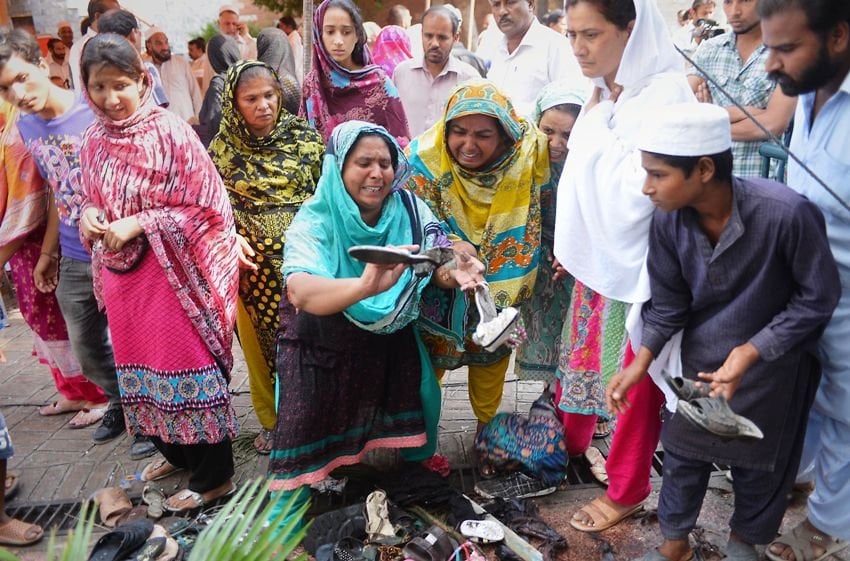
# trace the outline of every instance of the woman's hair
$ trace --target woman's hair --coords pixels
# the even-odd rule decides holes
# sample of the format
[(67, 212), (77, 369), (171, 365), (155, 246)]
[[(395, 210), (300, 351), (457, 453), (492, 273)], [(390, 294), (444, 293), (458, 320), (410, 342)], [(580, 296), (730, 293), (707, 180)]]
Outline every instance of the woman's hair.
[(88, 82), (94, 66), (104, 65), (114, 67), (127, 76), (134, 80), (138, 80), (145, 75), (145, 69), (138, 53), (132, 45), (122, 36), (112, 33), (99, 33), (85, 44), (81, 57), (81, 78), (85, 86)]
[(660, 154), (649, 152), (647, 153), (663, 162), (667, 165), (682, 170), (685, 176), (688, 177), (692, 174), (701, 158), (708, 157), (713, 161), (715, 168), (714, 178), (719, 181), (731, 181), (733, 168), (733, 157), (731, 149), (720, 153), (703, 156), (676, 156)]
[(541, 115), (551, 110), (557, 111), (570, 114), (575, 118), (577, 118), (581, 110), (581, 106), (577, 104), (569, 103), (562, 103), (550, 107), (544, 110)]
[(543, 25), (550, 26), (557, 23), (560, 19), (565, 17), (565, 12), (560, 9), (556, 9), (546, 13), (543, 17), (541, 22)]
[(366, 65), (366, 59), (365, 51), (366, 41), (366, 35), (363, 23), (363, 19), (358, 7), (349, 0), (328, 0), (326, 5), (325, 12), (332, 8), (338, 8), (347, 12), (351, 18), (357, 37), (357, 42), (355, 45), (352, 55), (353, 62), (359, 65)]
[(573, 7), (582, 2), (594, 5), (604, 18), (621, 30), (625, 30), (631, 22), (636, 19), (636, 10), (634, 0), (566, 0), (566, 9)]
[(250, 80), (260, 78), (266, 79), (275, 90), (278, 96), (282, 98), (282, 93), (281, 86), (272, 73), (269, 68), (265, 66), (257, 65), (246, 69), (240, 73), (235, 85), (234, 94), (238, 91), (241, 85)]
[(359, 134), (346, 155), (345, 159), (343, 162), (342, 167), (344, 168), (349, 158), (353, 153), (356, 146), (363, 138), (370, 137), (375, 137), (381, 139), (386, 145), (389, 151), (394, 171), (398, 169), (399, 154), (395, 145), (384, 135), (377, 132), (369, 131), (364, 131)]

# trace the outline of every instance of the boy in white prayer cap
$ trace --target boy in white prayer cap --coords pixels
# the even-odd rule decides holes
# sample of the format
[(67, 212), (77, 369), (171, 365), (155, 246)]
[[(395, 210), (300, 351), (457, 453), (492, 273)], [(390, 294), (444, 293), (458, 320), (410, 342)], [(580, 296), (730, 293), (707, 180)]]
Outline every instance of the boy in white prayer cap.
[(650, 232), (647, 262), (652, 298), (643, 306), (640, 347), (636, 359), (610, 381), (606, 396), (609, 408), (616, 414), (627, 408), (626, 391), (646, 375), (647, 368), (673, 334), (682, 330), (681, 357), (684, 378), (703, 381), (712, 398), (724, 397), (733, 411), (752, 420), (765, 435), (762, 440), (724, 439), (702, 430), (678, 414), (666, 413), (661, 439), (664, 447), (663, 482), (657, 511), (664, 543), (644, 556), (643, 561), (687, 561), (695, 556), (687, 538), (695, 526), (714, 463), (731, 465), (735, 500), (726, 560), (757, 561), (754, 545), (770, 543), (779, 528), (798, 467), (808, 413), (818, 385), (820, 369), (815, 346), (838, 301), (841, 290), (837, 271), (826, 237), (824, 219), (816, 206), (784, 185), (766, 180), (733, 178), (729, 113), (712, 104), (687, 103), (668, 107), (647, 117), (639, 145), (646, 177), (642, 192), (656, 205)]

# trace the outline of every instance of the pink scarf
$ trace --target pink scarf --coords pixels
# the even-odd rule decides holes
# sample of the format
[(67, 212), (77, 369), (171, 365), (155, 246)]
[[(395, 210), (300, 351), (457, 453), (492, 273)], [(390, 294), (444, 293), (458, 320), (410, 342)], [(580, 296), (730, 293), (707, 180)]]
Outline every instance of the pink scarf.
[[(131, 216), (137, 217), (149, 244), (188, 316), (214, 356), (218, 358), (228, 371), (233, 367), (231, 350), (238, 284), (238, 270), (235, 228), (227, 193), (218, 172), (197, 136), (187, 123), (172, 113), (155, 105), (151, 98), (151, 88), (146, 88), (142, 103), (133, 115), (122, 121), (112, 121), (88, 100), (98, 119), (85, 133), (81, 151), (83, 194), (83, 213), (89, 206), (105, 210), (108, 222)], [(105, 252), (100, 243), (95, 246), (93, 270), (96, 292), (99, 298), (100, 264), (116, 269), (129, 269), (140, 256), (143, 240), (139, 238), (119, 252)]]

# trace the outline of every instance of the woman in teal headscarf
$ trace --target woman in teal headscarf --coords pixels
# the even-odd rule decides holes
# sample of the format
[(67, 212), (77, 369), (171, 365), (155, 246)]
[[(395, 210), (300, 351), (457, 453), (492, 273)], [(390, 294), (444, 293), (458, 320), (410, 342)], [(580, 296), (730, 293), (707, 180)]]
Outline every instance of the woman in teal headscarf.
[(432, 367), (412, 322), (418, 316), (420, 291), (430, 282), (446, 288), (471, 288), (482, 280), (483, 264), (464, 256), (433, 271), (415, 271), (405, 265), (367, 265), (348, 256), (348, 248), (357, 245), (398, 246), (424, 250), (452, 245), (426, 204), (399, 186), (407, 177), (408, 161), (392, 136), (383, 127), (351, 120), (334, 129), (315, 196), (302, 206), (287, 233), (283, 271), (289, 299), (282, 304), (278, 355), (279, 405), (270, 469), (275, 479), (272, 489), (288, 491), (323, 480), (338, 466), (357, 463), (367, 451), (377, 448), (402, 448), (406, 460), (425, 460), (433, 454), (436, 444), (436, 426), (439, 416), (439, 391)]

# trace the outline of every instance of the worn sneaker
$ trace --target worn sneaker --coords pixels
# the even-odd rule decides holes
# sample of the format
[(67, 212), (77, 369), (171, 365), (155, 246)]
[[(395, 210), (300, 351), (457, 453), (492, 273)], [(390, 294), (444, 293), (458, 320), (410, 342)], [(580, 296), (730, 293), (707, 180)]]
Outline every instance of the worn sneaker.
[(516, 472), (505, 476), (493, 479), (479, 481), (475, 486), (475, 491), (481, 496), (489, 499), (500, 498), (504, 499), (537, 497), (554, 493), (557, 487), (546, 484), (538, 479), (530, 477), (521, 472)]
[(134, 438), (129, 451), (129, 456), (131, 460), (140, 460), (154, 455), (157, 451), (156, 447), (147, 436), (141, 435), (136, 435)]
[(96, 444), (105, 443), (121, 435), (126, 430), (125, 421), (122, 407), (110, 407), (105, 413), (99, 427), (94, 431), (92, 439)]

